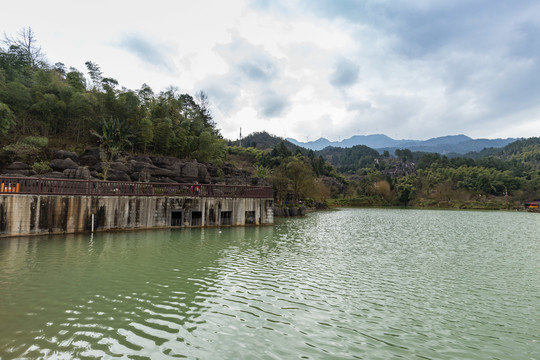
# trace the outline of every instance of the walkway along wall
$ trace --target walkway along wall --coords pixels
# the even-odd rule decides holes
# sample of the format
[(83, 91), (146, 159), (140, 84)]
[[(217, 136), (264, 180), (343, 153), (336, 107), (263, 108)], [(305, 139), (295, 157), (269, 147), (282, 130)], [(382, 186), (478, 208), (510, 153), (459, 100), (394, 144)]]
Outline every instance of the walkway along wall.
[(274, 221), (272, 198), (238, 198), (186, 196), (92, 196), (70, 195), (34, 195), (10, 194), (0, 196), (0, 236), (35, 235), (49, 233), (73, 233), (93, 231), (179, 227), (208, 226), (272, 225)]

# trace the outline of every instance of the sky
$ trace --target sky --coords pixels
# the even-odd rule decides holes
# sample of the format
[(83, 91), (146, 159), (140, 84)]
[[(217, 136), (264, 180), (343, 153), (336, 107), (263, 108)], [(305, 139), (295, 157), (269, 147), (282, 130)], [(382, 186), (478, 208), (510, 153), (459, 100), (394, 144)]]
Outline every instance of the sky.
[(335, 142), (356, 135), (385, 134), (395, 139), (427, 139), (440, 136), (462, 134), (475, 138), (540, 137), (540, 2), (536, 0), (212, 0), (183, 1), (95, 0), (91, 2), (26, 0), (2, 4), (1, 32), (13, 36), (24, 27), (31, 27), (50, 64), (60, 62), (86, 73), (86, 60), (99, 65), (105, 77), (115, 78), (121, 87), (137, 90), (146, 82), (156, 94), (174, 86), (182, 93), (195, 94), (202, 90), (208, 94), (214, 119), (224, 138), (233, 140), (259, 130), (301, 141), (313, 141), (322, 136)]

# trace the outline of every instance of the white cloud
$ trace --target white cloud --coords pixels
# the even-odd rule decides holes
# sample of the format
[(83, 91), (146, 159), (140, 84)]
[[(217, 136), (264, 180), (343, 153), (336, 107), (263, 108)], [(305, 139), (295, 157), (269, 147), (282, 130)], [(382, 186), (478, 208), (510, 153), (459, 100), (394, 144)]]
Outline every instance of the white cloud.
[(537, 136), (540, 128), (540, 39), (540, 28), (536, 18), (540, 10), (540, 4), (532, 0), (517, 0), (511, 3), (500, 0), (481, 0), (444, 2), (431, 0), (397, 2), (388, 0), (344, 1), (322, 0), (232, 0), (228, 1), (206, 0), (197, 2), (157, 0), (151, 3), (139, 1), (96, 1), (86, 4), (63, 0), (10, 2), (3, 5), (4, 16), (0, 30), (12, 35), (24, 26), (31, 26), (51, 63), (58, 62), (86, 71), (84, 62), (90, 60), (100, 65), (105, 76), (116, 78), (122, 86), (135, 90), (147, 82), (157, 93), (171, 85), (192, 94), (202, 89), (208, 92), (216, 121), (225, 137), (237, 139), (240, 126), (244, 133), (266, 130), (277, 135), (312, 140), (322, 136), (335, 140), (357, 134), (385, 133), (396, 138), (423, 138), (462, 133), (476, 137)]

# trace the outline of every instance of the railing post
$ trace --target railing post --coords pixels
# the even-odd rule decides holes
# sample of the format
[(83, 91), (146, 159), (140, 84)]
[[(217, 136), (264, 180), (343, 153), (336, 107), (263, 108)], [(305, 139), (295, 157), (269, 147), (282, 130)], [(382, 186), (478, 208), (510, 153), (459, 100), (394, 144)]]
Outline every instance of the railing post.
[(41, 186), (41, 177), (39, 177), (38, 180), (38, 190), (37, 188), (38, 195), (41, 195), (41, 189), (42, 191)]

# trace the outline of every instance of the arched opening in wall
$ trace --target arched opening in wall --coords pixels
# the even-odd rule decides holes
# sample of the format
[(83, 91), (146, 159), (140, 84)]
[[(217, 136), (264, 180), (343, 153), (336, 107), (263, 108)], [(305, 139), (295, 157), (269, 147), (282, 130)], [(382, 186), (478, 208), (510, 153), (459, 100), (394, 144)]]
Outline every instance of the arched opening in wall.
[(222, 211), (221, 210), (220, 225), (232, 225), (232, 211)]
[(202, 226), (202, 212), (200, 211), (192, 211), (191, 216), (191, 226)]
[(170, 226), (176, 227), (183, 226), (183, 212), (181, 211), (171, 211), (170, 224)]
[(245, 214), (245, 224), (255, 224), (255, 211), (246, 211)]

